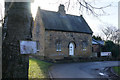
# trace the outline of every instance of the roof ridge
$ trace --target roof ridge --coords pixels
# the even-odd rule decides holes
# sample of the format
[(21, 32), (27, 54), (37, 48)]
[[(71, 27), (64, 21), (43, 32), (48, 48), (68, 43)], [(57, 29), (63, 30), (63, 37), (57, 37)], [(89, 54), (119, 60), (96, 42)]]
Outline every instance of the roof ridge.
[[(59, 12), (55, 11), (46, 10), (42, 9), (40, 9), (40, 10), (48, 12), (58, 13), (59, 15)], [(77, 17), (82, 17), (82, 15), (78, 16), (79, 15), (69, 14), (65, 14), (67, 15)]]
[(69, 14), (66, 14), (66, 16), (61, 16), (63, 15), (60, 16), (59, 12), (51, 11), (47, 10), (39, 9), (38, 13), (40, 10), (41, 18), (42, 18), (45, 29), (54, 30), (52, 29), (56, 30), (60, 30), (58, 31), (62, 30), (65, 31), (69, 31), (83, 33), (87, 33), (92, 34), (93, 33), (91, 29), (87, 23), (82, 16), (73, 15)]

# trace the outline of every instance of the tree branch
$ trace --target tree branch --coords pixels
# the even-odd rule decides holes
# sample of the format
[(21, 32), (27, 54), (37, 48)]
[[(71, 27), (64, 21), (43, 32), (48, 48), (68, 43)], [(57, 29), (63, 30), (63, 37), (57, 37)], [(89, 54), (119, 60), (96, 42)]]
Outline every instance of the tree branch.
[[(105, 12), (103, 9), (111, 6), (111, 4), (108, 5), (103, 7), (95, 7), (90, 4), (85, 0), (78, 0), (76, 1), (80, 4), (80, 8), (79, 11), (82, 7), (86, 9), (86, 12), (90, 12), (92, 14), (97, 17), (98, 16), (100, 16), (106, 13)], [(103, 14), (99, 14), (94, 11), (97, 10), (101, 10)]]
[(68, 3), (67, 11), (68, 11), (70, 4), (71, 0), (69, 0)]

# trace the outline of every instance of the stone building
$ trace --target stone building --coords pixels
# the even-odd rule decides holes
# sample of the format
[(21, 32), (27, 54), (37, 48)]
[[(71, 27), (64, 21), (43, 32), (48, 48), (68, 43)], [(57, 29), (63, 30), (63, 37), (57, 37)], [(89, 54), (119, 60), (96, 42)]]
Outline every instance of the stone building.
[(100, 40), (98, 40), (92, 39), (92, 47), (93, 57), (100, 57), (100, 53), (103, 51), (101, 50), (104, 45), (104, 41)]
[(89, 57), (92, 53), (92, 33), (93, 33), (89, 26), (85, 20), (82, 16), (78, 16), (66, 14), (66, 12), (64, 8), (64, 5), (60, 5), (58, 11), (58, 12), (49, 11), (38, 8), (37, 14), (36, 16), (34, 25), (32, 33), (33, 40), (37, 41), (38, 50), (36, 55), (43, 56), (45, 58), (57, 59), (61, 59), (65, 57), (71, 56), (82, 57)]

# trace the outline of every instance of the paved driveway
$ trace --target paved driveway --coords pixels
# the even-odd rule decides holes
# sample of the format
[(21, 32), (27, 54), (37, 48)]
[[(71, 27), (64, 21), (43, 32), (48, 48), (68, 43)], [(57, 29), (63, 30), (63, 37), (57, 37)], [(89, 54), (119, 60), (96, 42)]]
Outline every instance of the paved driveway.
[(100, 62), (92, 62), (78, 63), (72, 63), (60, 64), (56, 64), (50, 68), (50, 77), (55, 78), (106, 78), (107, 75), (103, 72), (101, 71), (107, 67), (117, 66), (119, 65), (120, 67), (119, 63), (120, 65), (120, 61), (104, 61)]

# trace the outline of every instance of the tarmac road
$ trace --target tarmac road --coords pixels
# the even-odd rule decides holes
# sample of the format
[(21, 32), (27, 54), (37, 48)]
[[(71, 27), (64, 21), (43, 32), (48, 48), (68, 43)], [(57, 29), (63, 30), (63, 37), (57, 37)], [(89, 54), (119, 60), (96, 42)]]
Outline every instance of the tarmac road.
[(91, 62), (77, 63), (72, 63), (60, 64), (56, 64), (51, 67), (49, 73), (50, 71), (50, 77), (53, 78), (108, 78), (108, 75), (105, 71), (106, 67), (118, 66), (119, 65), (120, 67), (120, 61), (103, 61), (101, 62)]

